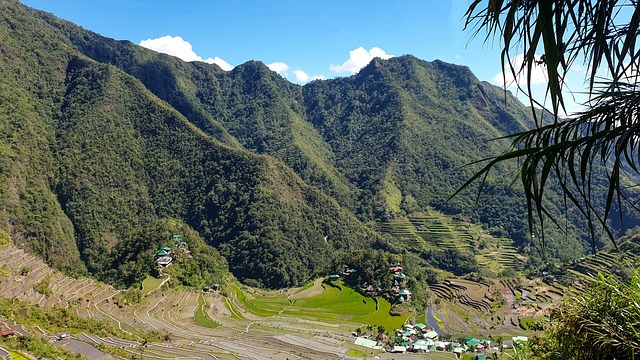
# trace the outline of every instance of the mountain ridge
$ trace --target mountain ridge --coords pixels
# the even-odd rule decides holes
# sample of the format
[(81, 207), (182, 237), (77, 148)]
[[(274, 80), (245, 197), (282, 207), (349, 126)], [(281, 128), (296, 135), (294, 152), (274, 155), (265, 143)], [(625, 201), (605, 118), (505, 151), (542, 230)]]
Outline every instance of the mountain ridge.
[[(130, 42), (109, 39), (12, 0), (0, 3), (0, 51), (6, 59), (0, 65), (0, 125), (0, 153), (7, 156), (0, 164), (2, 170), (0, 229), (53, 265), (71, 272), (88, 273), (113, 281), (114, 273), (136, 282), (149, 268), (141, 262), (156, 250), (147, 241), (144, 249), (116, 246), (147, 225), (165, 219), (177, 219), (198, 232), (205, 243), (218, 249), (237, 278), (270, 287), (293, 286), (329, 270), (332, 261), (357, 249), (383, 248), (398, 255), (409, 250), (365, 223), (434, 210), (482, 223), (491, 234), (511, 237), (523, 253), (537, 255), (528, 227), (522, 189), (511, 186), (515, 164), (502, 165), (488, 178), (479, 201), (471, 188), (449, 201), (448, 197), (472, 176), (478, 165), (467, 164), (497, 154), (509, 145), (506, 140), (491, 141), (532, 125), (527, 108), (501, 89), (478, 80), (468, 68), (439, 61), (426, 62), (409, 55), (383, 60), (376, 58), (354, 76), (312, 82), (302, 86), (290, 83), (259, 61), (249, 61), (228, 72), (202, 62), (190, 63), (140, 47)], [(548, 248), (551, 256), (567, 260), (584, 254), (583, 233), (575, 224), (564, 242), (558, 240)], [(121, 258), (127, 250), (141, 263), (135, 270), (110, 262), (109, 258)], [(553, 203), (562, 204), (557, 194), (551, 194)], [(561, 231), (550, 232), (559, 240)]]

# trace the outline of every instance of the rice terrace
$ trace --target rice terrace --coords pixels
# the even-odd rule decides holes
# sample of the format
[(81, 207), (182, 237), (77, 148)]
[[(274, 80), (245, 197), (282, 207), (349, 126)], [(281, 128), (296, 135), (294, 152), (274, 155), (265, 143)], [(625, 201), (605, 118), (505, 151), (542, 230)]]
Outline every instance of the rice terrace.
[(0, 359), (182, 360), (263, 359), (567, 360), (640, 358), (640, 196), (640, 45), (640, 7), (638, 0), (335, 2), (249, 1), (92, 1), (0, 0)]
[[(442, 341), (472, 336), (484, 339), (503, 339), (508, 342), (512, 337), (533, 335), (536, 329), (535, 325), (549, 307), (568, 292), (577, 291), (589, 278), (589, 272), (604, 270), (617, 259), (617, 255), (605, 252), (584, 259), (566, 272), (571, 285), (567, 287), (545, 277), (534, 280), (507, 278), (496, 280), (467, 279), (451, 277), (429, 285), (430, 305), (425, 313), (409, 312), (395, 316), (391, 315), (393, 305), (386, 298), (365, 296), (341, 280), (333, 281), (321, 277), (301, 288), (276, 290), (261, 290), (230, 281), (204, 291), (166, 288), (166, 279), (147, 278), (143, 283), (139, 301), (131, 300), (131, 290), (121, 291), (87, 278), (74, 279), (50, 268), (37, 258), (11, 245), (3, 245), (0, 254), (0, 296), (10, 301), (13, 308), (29, 313), (28, 308), (34, 306), (41, 311), (62, 309), (84, 318), (100, 320), (105, 329), (96, 334), (85, 328), (71, 329), (72, 340), (87, 345), (109, 357), (232, 359), (243, 358), (349, 358), (385, 356), (382, 348), (359, 344), (355, 335), (373, 338), (417, 325), (436, 332)], [(30, 336), (34, 334), (54, 336), (57, 332), (70, 329), (28, 315), (15, 319), (8, 319), (5, 314), (2, 318), (2, 326)], [(436, 338), (430, 348), (433, 354), (431, 358), (454, 359), (454, 352), (438, 351)], [(68, 348), (87, 354), (87, 350), (73, 343)]]

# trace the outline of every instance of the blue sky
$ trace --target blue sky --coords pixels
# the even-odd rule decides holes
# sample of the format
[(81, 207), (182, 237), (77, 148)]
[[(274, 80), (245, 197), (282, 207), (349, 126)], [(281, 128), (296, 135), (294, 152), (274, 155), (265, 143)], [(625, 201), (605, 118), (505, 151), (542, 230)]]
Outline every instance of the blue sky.
[(156, 50), (171, 53), (188, 61), (199, 60), (216, 63), (227, 69), (250, 60), (262, 61), (291, 81), (301, 84), (316, 78), (330, 78), (350, 75), (366, 64), (374, 56), (386, 57), (410, 54), (428, 61), (437, 59), (470, 67), (478, 78), (499, 85), (501, 67), (498, 46), (483, 43), (483, 38), (470, 39), (469, 31), (463, 33), (463, 16), (470, 0), (396, 0), (380, 1), (342, 0), (308, 1), (276, 0), (268, 1), (228, 0), (224, 1), (202, 0), (192, 1), (136, 0), (22, 0), (26, 5), (46, 11), (108, 37), (128, 40)]

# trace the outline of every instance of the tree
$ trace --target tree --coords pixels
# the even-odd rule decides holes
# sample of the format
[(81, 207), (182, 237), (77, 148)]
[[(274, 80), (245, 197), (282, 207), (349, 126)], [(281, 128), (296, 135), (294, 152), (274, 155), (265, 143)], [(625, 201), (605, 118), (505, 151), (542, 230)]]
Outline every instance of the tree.
[[(640, 66), (640, 52), (636, 45), (639, 33), (640, 11), (637, 0), (487, 0), (475, 0), (466, 11), (466, 27), (474, 37), (485, 31), (484, 42), (499, 38), (502, 49), (501, 54), (503, 73), (509, 72), (516, 79), (521, 78), (517, 88), (528, 96), (536, 126), (532, 130), (511, 135), (511, 147), (503, 153), (487, 160), (486, 166), (465, 183), (464, 188), (479, 179), (483, 184), (489, 172), (497, 163), (515, 159), (521, 162), (519, 176), (524, 187), (529, 213), (529, 226), (533, 231), (535, 222), (541, 229), (543, 249), (545, 219), (558, 223), (544, 202), (544, 191), (555, 181), (564, 195), (566, 203), (573, 203), (587, 220), (592, 241), (592, 251), (596, 251), (595, 232), (600, 226), (615, 244), (614, 235), (609, 220), (613, 211), (617, 207), (622, 221), (622, 205), (639, 210), (633, 200), (629, 198), (625, 182), (626, 175), (640, 173), (640, 95), (638, 80)], [(566, 113), (563, 92), (567, 73), (577, 62), (585, 66), (589, 100), (584, 111), (574, 117), (562, 118)], [(548, 80), (545, 101), (539, 102), (533, 96), (530, 81), (535, 66), (544, 66)], [(604, 173), (606, 192), (604, 204), (596, 199), (591, 185)]]

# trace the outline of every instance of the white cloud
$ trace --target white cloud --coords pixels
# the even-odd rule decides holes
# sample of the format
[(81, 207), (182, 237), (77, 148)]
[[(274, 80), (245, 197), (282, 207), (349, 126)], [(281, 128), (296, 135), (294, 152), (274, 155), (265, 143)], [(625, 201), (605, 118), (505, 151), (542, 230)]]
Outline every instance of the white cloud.
[(359, 47), (349, 52), (350, 55), (348, 60), (341, 65), (331, 65), (330, 70), (337, 73), (349, 73), (354, 74), (369, 63), (373, 58), (378, 57), (382, 59), (388, 59), (395, 56), (386, 53), (385, 51), (378, 47), (374, 47), (369, 50), (367, 50), (362, 47)]
[(219, 66), (222, 70), (229, 71), (233, 69), (234, 67), (226, 61), (218, 57), (214, 57), (216, 58), (209, 58), (205, 60), (200, 60), (210, 64), (215, 64)]
[(275, 62), (267, 65), (271, 70), (287, 78), (289, 69), (289, 65), (283, 62)]
[(302, 83), (306, 83), (313, 80), (319, 80), (324, 79), (324, 76), (320, 75), (309, 75), (305, 72), (302, 70), (298, 69), (293, 71), (297, 82)]
[(204, 59), (195, 53), (190, 43), (178, 36), (173, 37), (173, 36), (168, 35), (154, 39), (149, 39), (140, 41), (139, 45), (152, 50), (174, 56), (188, 62), (195, 61), (202, 61), (208, 63), (217, 65), (224, 70), (229, 71), (234, 67), (224, 60), (218, 57)]
[[(523, 53), (510, 60), (517, 76), (517, 80), (513, 75), (508, 64), (505, 64), (505, 73), (501, 72), (495, 75), (493, 79), (494, 84), (505, 85), (508, 87), (512, 87), (518, 84), (524, 87), (527, 83), (527, 73), (526, 69), (521, 71), (524, 62), (525, 56)], [(531, 71), (531, 85), (542, 84), (546, 84), (548, 81), (545, 66), (536, 62)], [(540, 61), (540, 55), (535, 55), (535, 61)]]

